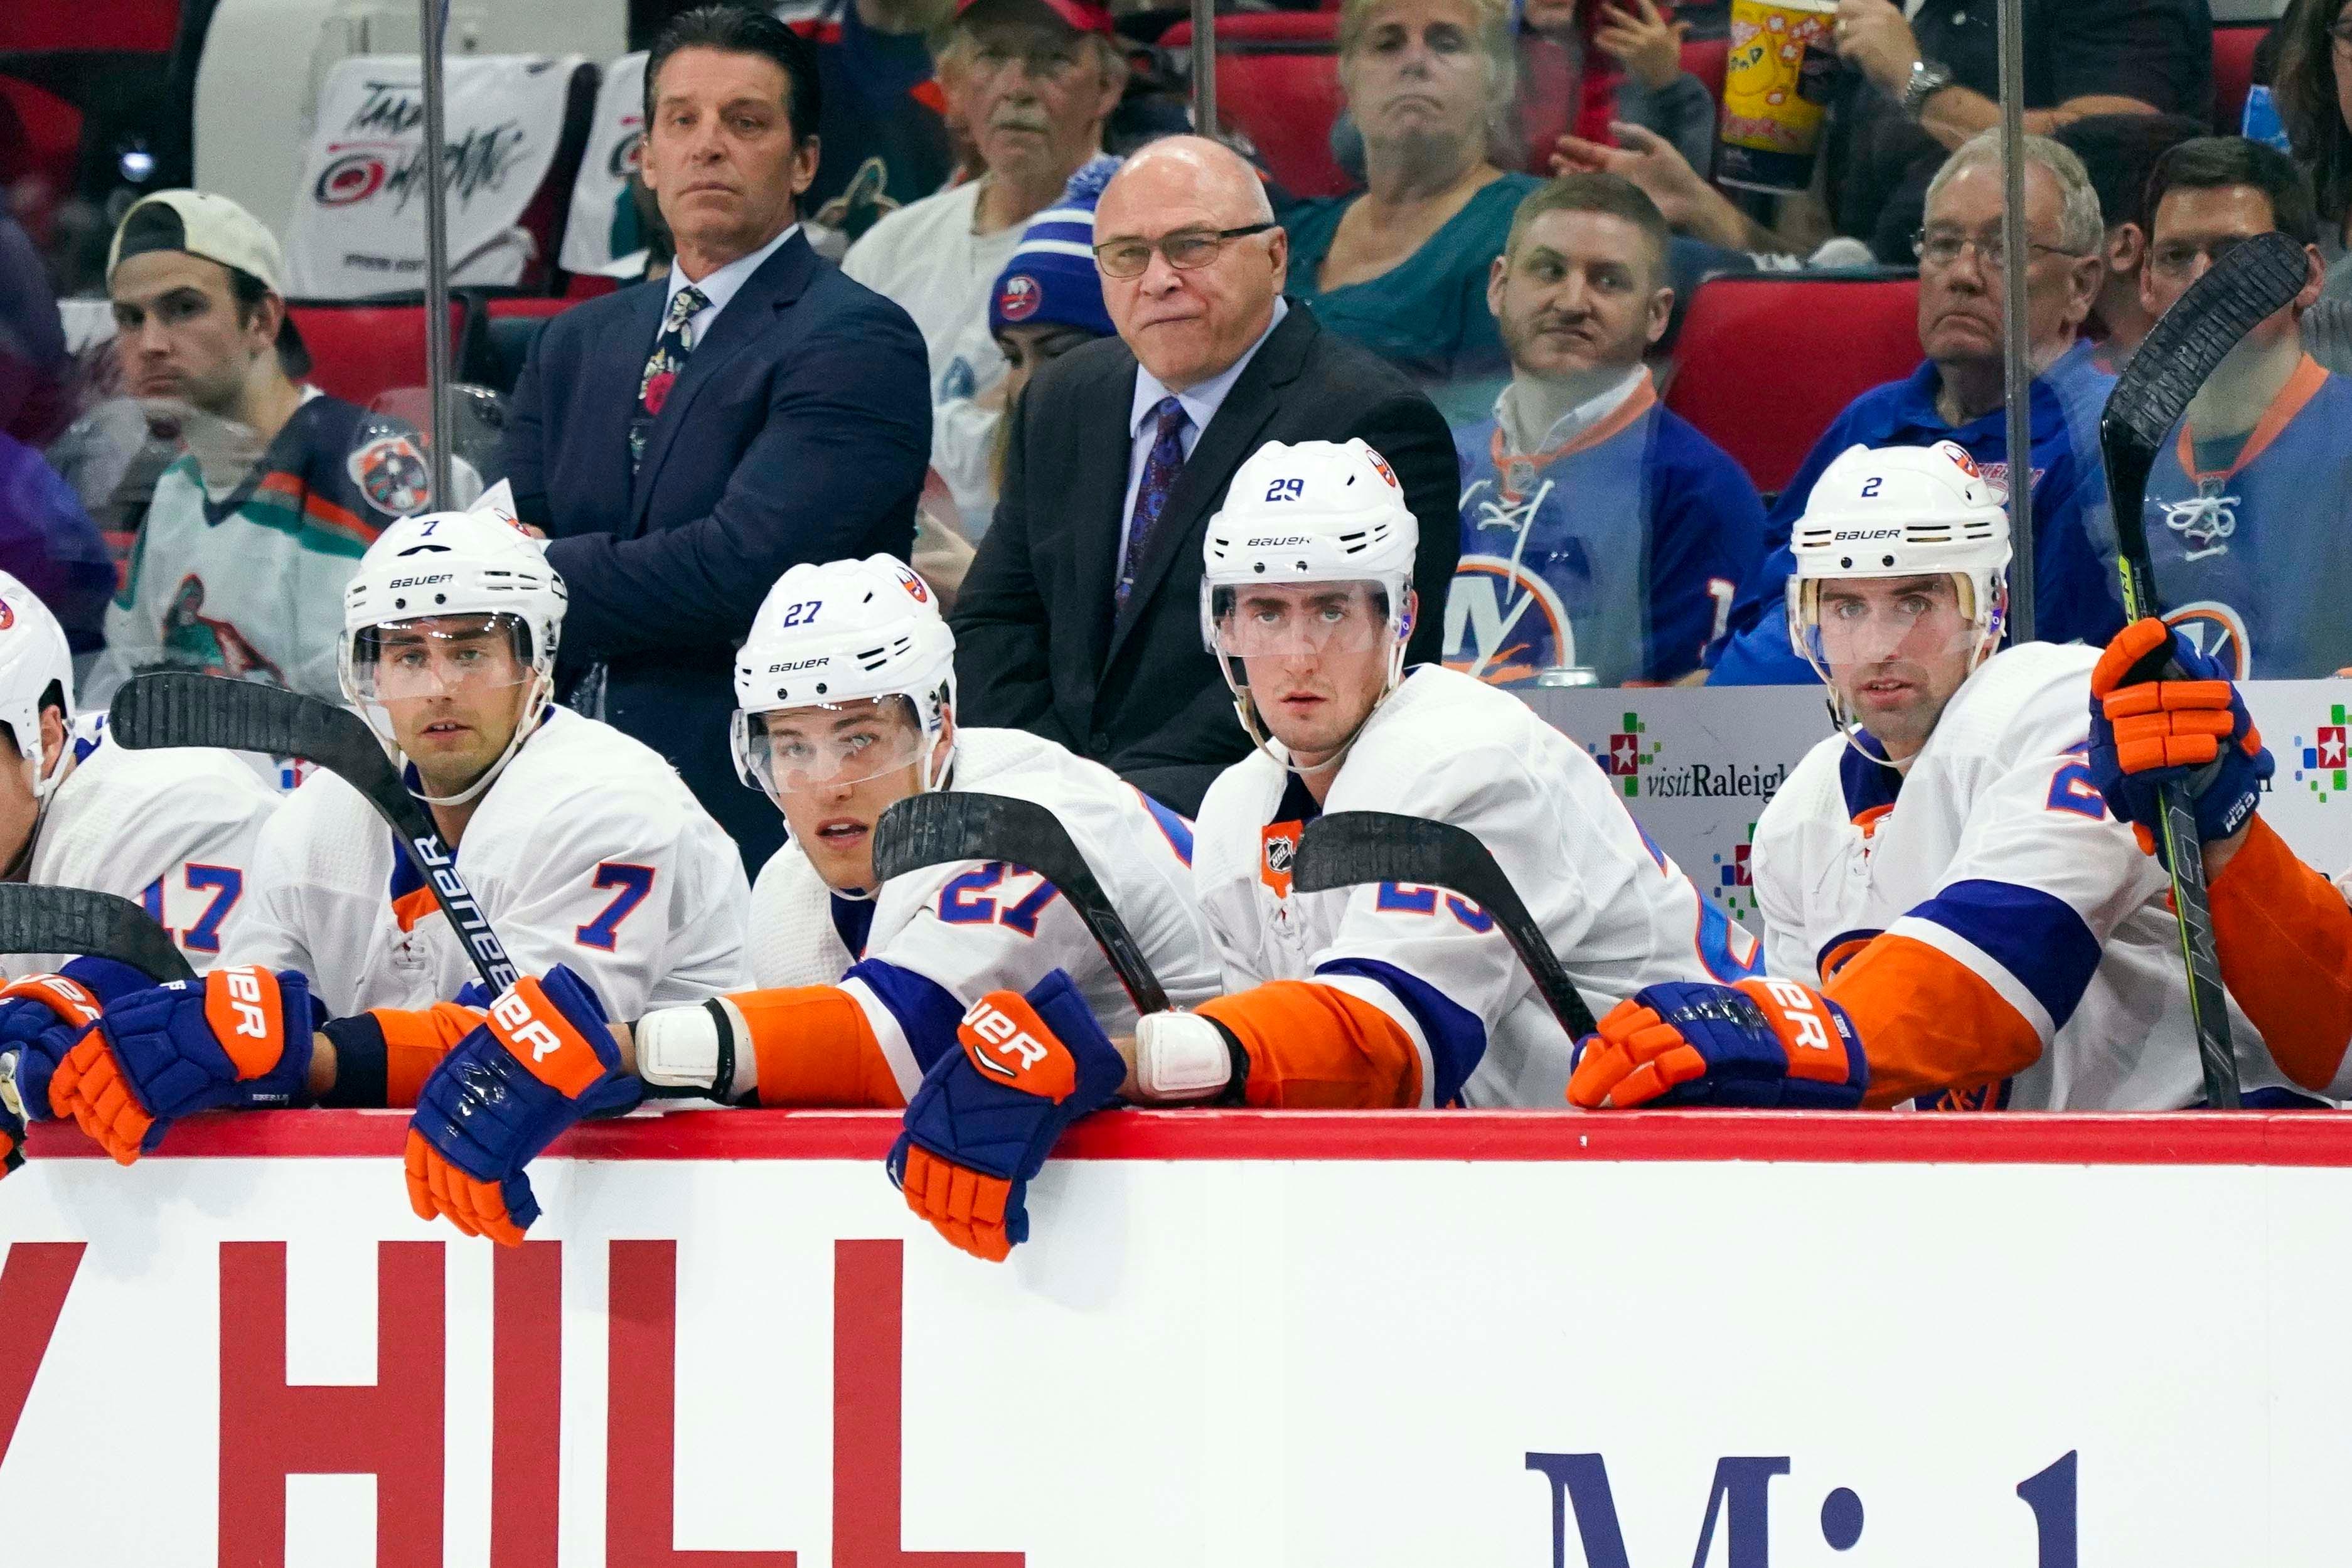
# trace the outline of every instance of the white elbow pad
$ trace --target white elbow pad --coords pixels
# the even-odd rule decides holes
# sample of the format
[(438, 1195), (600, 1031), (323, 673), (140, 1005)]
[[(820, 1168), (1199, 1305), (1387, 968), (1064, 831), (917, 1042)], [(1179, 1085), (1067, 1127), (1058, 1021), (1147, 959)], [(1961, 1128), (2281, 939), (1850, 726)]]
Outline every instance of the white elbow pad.
[(756, 1088), (756, 1061), (745, 1017), (730, 998), (721, 996), (698, 1005), (658, 1009), (637, 1021), (633, 1030), (638, 1075), (658, 1097), (707, 1096), (732, 1103)]
[(1160, 1103), (1195, 1103), (1219, 1097), (1233, 1081), (1234, 1051), (1230, 1034), (1202, 1014), (1182, 1011), (1161, 1011), (1140, 1017), (1136, 1032), (1136, 1070), (1139, 1087), (1148, 1099)]

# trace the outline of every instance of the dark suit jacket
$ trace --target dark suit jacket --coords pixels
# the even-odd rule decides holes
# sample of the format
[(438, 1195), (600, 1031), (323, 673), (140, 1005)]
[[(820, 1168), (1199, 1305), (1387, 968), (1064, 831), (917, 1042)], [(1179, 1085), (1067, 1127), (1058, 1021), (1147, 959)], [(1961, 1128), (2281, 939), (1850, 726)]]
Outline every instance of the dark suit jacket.
[(1267, 442), (1362, 438), (1390, 462), (1421, 528), (1415, 577), (1422, 609), (1408, 655), (1418, 662), (1440, 657), (1445, 596), (1459, 554), (1459, 469), (1446, 423), (1426, 397), (1387, 362), (1320, 328), (1308, 308), (1294, 301), (1200, 436), (1169, 497), (1128, 603), (1114, 615), (1114, 592), (1131, 444), (1129, 423), (1138, 371), (1135, 358), (1116, 337), (1075, 350), (1038, 372), (1013, 414), (1003, 499), (961, 591), (954, 616), (960, 699), (965, 723), (1029, 729), (1113, 768), (1166, 803), (1193, 814), (1214, 776), (1251, 748), (1215, 661), (1202, 644), (1198, 608), (1204, 531), (1242, 461)]
[(560, 664), (566, 680), (597, 660), (608, 663), (604, 718), (663, 753), (740, 846), (754, 872), (782, 841), (778, 810), (737, 779), (730, 753), (732, 654), (764, 595), (789, 565), (911, 550), (914, 507), (926, 475), (930, 432), (925, 344), (903, 309), (844, 276), (795, 235), (751, 276), (693, 350), (651, 430), (642, 466), (632, 481), (627, 434), (667, 299), (661, 283), (640, 284), (557, 315), (535, 345), (515, 391), (502, 458), (522, 518), (550, 532), (549, 559), (569, 587)]

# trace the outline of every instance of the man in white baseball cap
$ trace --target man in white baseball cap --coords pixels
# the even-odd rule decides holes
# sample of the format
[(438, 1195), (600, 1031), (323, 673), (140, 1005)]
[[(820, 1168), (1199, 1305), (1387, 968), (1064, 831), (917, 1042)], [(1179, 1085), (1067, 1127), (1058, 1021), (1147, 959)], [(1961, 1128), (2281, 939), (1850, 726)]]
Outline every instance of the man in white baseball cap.
[(126, 390), (143, 405), (151, 429), (178, 444), (141, 525), (125, 580), (106, 614), (107, 650), (89, 679), (91, 700), (102, 704), (123, 680), (145, 667), (179, 667), (281, 685), (335, 699), (341, 588), (371, 540), (396, 517), (434, 509), (424, 448), (414, 432), (298, 381), (310, 368), (283, 299), (284, 260), (278, 239), (237, 203), (214, 193), (175, 189), (142, 198), (125, 214), (110, 250), (108, 279)]

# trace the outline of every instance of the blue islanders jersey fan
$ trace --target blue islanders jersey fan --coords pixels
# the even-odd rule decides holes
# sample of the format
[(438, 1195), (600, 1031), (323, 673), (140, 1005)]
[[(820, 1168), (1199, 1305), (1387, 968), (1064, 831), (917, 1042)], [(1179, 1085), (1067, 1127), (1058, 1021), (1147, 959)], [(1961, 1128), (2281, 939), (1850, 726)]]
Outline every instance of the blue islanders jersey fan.
[(2146, 531), (2166, 616), (2238, 679), (2318, 678), (2352, 664), (2352, 560), (2343, 538), (2352, 521), (2352, 382), (2329, 373), (2307, 355), (2251, 429), (2221, 438), (2206, 438), (2187, 420), (2159, 454), (2147, 490)]
[(1503, 401), (1495, 417), (1455, 432), (1463, 478), (1461, 557), (1446, 608), (1444, 654), (1449, 666), (1498, 686), (1529, 684), (1549, 668), (1588, 669), (1601, 685), (1672, 681), (1698, 668), (1706, 647), (1724, 632), (1736, 591), (1755, 568), (1763, 549), (1764, 512), (1753, 486), (1731, 458), (1688, 423), (1660, 405), (1647, 368), (1636, 368), (1615, 395), (1617, 406), (1566, 439), (1537, 451), (1519, 451)]

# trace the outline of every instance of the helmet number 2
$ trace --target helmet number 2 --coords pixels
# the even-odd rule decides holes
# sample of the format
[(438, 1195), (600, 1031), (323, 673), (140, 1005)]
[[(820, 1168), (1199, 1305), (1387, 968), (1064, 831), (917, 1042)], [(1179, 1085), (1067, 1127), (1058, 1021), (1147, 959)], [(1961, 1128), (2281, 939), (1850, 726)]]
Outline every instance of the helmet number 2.
[(1879, 495), (1883, 483), (1883, 478), (1879, 476), (1873, 476), (1866, 479), (1860, 491), (1860, 496), (1864, 498), (1874, 497)]
[(1303, 497), (1304, 480), (1297, 478), (1280, 478), (1271, 482), (1264, 498), (1265, 503), (1271, 503), (1300, 500)]

